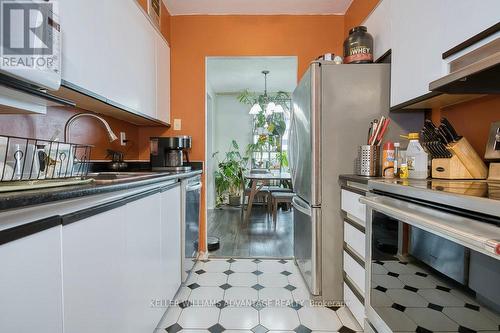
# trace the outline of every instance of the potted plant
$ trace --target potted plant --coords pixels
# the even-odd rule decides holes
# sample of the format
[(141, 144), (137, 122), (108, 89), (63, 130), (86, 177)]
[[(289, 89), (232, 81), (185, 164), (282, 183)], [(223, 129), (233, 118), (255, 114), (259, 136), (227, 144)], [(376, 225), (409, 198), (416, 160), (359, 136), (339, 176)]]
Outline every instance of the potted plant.
[[(248, 162), (248, 157), (240, 155), (239, 147), (236, 141), (232, 139), (230, 150), (226, 154), (224, 159), (218, 163), (218, 168), (215, 172), (216, 206), (219, 207), (227, 200), (230, 206), (238, 206), (241, 202), (241, 197), (244, 186), (244, 179), (243, 175)], [(219, 153), (217, 152), (212, 156), (214, 157)]]

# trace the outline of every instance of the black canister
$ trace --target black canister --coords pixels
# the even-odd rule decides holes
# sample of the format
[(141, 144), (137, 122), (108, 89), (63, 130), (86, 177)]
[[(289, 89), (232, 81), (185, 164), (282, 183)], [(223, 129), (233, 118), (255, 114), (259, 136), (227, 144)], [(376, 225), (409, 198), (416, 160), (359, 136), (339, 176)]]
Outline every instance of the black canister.
[(371, 35), (367, 32), (367, 28), (364, 26), (358, 26), (353, 28), (349, 31), (349, 35), (344, 42), (344, 64), (352, 64), (373, 63), (373, 39)]

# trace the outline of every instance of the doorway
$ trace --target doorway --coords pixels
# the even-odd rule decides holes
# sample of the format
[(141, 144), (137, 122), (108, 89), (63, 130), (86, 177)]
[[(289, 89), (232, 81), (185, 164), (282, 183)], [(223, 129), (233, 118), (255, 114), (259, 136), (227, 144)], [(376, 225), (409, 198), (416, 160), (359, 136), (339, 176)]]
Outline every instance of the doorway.
[[(287, 193), (292, 192), (291, 181), (285, 176), (289, 173), (287, 153), (291, 103), (291, 95), (297, 83), (297, 57), (274, 56), (276, 57), (206, 57), (206, 113), (207, 199), (207, 230), (209, 239), (216, 238), (219, 242), (219, 249), (208, 252), (211, 257), (270, 258), (289, 258), (293, 256), (293, 215), (286, 194), (271, 194), (272, 192)], [(255, 173), (280, 175), (271, 180), (262, 182), (260, 175), (254, 183), (251, 177)]]

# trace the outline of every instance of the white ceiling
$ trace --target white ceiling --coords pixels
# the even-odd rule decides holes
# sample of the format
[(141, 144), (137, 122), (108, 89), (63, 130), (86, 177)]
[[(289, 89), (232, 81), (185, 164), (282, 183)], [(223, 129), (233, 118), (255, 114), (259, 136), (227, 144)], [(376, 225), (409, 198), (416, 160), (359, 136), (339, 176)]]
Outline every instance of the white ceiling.
[(353, 0), (163, 0), (172, 15), (228, 15), (232, 14), (245, 15), (267, 15), (286, 14), (291, 15), (306, 14), (310, 15), (315, 14), (320, 15), (333, 14), (344, 15)]
[(264, 70), (270, 70), (267, 81), (269, 92), (275, 92), (280, 91), (293, 92), (296, 86), (297, 80), (297, 57), (211, 57), (207, 59), (207, 80), (210, 87), (215, 93), (223, 93), (240, 92), (247, 88), (253, 92), (263, 92), (264, 88), (264, 76), (261, 72)]

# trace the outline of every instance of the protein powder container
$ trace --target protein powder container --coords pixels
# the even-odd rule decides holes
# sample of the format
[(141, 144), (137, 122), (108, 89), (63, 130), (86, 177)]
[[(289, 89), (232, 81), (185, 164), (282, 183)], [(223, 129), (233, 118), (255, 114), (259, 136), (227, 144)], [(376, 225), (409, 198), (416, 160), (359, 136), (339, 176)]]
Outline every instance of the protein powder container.
[(373, 63), (373, 39), (371, 35), (367, 32), (367, 28), (364, 26), (358, 26), (353, 28), (349, 32), (349, 36), (344, 42), (344, 64), (352, 64)]

